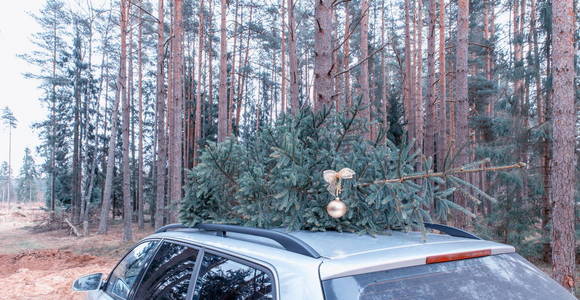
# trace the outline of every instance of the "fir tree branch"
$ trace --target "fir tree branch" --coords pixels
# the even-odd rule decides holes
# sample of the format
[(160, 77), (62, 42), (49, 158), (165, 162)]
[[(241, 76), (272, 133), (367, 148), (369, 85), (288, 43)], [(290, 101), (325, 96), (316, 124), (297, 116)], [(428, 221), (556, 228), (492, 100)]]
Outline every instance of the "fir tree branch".
[(355, 185), (358, 187), (364, 187), (376, 184), (401, 183), (406, 181), (413, 180), (422, 179), (432, 177), (445, 177), (449, 175), (456, 174), (462, 174), (482, 172), (494, 172), (507, 170), (517, 168), (522, 168), (526, 167), (526, 163), (520, 162), (515, 164), (503, 166), (484, 167), (480, 168), (468, 169), (461, 168), (450, 170), (445, 172), (425, 173), (400, 177), (400, 178), (377, 180), (370, 183), (362, 183)]

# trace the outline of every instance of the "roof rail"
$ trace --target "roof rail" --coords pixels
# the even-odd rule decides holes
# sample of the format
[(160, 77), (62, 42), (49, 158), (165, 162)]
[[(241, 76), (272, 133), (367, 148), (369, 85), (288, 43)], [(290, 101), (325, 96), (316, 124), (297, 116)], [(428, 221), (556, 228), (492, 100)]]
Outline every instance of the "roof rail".
[(191, 228), (179, 223), (175, 223), (173, 224), (169, 224), (161, 227), (156, 230), (155, 233), (159, 233), (166, 232), (171, 230), (180, 229), (186, 229)]
[[(319, 253), (303, 241), (287, 233), (273, 230), (264, 229), (249, 227), (235, 225), (215, 224), (198, 224), (194, 228), (207, 231), (215, 231), (220, 236), (225, 237), (227, 232), (245, 234), (270, 239), (278, 243), (286, 250), (291, 252), (308, 256), (314, 258), (318, 258), (322, 256)], [(191, 229), (193, 227), (188, 227), (182, 224), (170, 224), (161, 227), (155, 231), (158, 233), (179, 229)]]
[(318, 258), (322, 256), (310, 246), (303, 241), (287, 233), (273, 230), (264, 229), (249, 227), (235, 225), (213, 224), (198, 224), (195, 228), (208, 231), (216, 231), (221, 236), (226, 236), (227, 232), (246, 234), (270, 239), (280, 244), (285, 249), (291, 252), (308, 256), (314, 258)]
[(480, 240), (482, 239), (473, 234), (468, 232), (451, 226), (439, 224), (429, 223), (424, 223), (425, 228), (437, 230), (448, 235), (455, 237), (459, 237), (473, 239)]

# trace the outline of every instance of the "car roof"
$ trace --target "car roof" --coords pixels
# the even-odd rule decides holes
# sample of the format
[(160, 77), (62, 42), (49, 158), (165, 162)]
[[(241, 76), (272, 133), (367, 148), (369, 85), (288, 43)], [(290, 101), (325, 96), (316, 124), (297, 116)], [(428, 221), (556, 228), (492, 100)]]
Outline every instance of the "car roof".
[(229, 232), (226, 237), (217, 235), (215, 231), (208, 231), (192, 229), (156, 233), (150, 237), (175, 239), (207, 247), (234, 255), (274, 264), (291, 264), (299, 259), (302, 265), (310, 262), (316, 265), (320, 264), (320, 275), (322, 279), (328, 279), (382, 270), (418, 265), (426, 263), (426, 257), (431, 256), (482, 250), (490, 250), (492, 255), (512, 252), (516, 250), (511, 246), (479, 239), (457, 237), (441, 234), (413, 232), (390, 231), (379, 235), (374, 235), (339, 232), (286, 231), (285, 229), (274, 229), (274, 231), (285, 233), (305, 243), (319, 253), (321, 258), (312, 258), (289, 251), (273, 240), (258, 236)]

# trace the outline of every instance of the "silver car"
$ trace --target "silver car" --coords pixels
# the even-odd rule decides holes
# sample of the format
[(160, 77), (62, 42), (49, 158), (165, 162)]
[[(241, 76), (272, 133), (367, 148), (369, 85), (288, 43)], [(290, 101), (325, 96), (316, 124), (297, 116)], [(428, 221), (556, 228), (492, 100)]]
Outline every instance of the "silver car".
[(434, 224), (424, 224), (428, 228), (438, 230), (444, 234), (424, 234), (417, 232), (395, 232), (374, 236), (349, 233), (271, 230), (229, 225), (203, 224), (192, 229), (176, 223), (161, 228), (154, 234), (140, 241), (118, 264), (105, 281), (103, 274), (93, 274), (79, 278), (72, 286), (75, 291), (89, 291), (87, 299), (279, 299), (283, 300), (418, 299), (539, 299), (577, 299), (550, 278), (516, 253), (514, 247), (480, 239), (474, 235), (449, 226)]

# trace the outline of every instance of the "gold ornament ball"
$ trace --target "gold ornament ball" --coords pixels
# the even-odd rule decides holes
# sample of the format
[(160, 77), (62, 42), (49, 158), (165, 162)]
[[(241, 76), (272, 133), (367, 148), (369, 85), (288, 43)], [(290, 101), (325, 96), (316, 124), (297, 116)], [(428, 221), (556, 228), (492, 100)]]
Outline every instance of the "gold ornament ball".
[(345, 215), (348, 209), (345, 203), (343, 202), (338, 198), (336, 198), (336, 199), (329, 202), (326, 209), (328, 214), (332, 217), (335, 218), (339, 218)]

